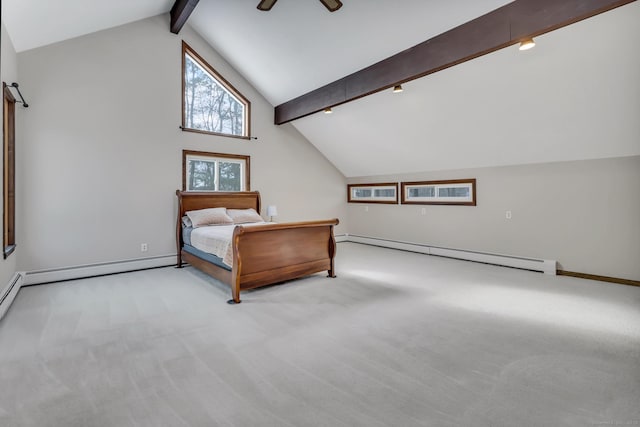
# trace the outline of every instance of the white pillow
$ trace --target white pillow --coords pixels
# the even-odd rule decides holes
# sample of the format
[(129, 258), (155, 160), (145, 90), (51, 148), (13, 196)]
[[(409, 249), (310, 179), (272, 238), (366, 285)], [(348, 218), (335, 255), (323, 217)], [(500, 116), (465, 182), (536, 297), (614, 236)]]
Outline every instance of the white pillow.
[(212, 225), (228, 225), (233, 224), (233, 219), (226, 214), (226, 209), (222, 207), (223, 208), (210, 208), (186, 212), (187, 217), (188, 216), (192, 223), (193, 228)]
[(249, 223), (258, 222), (263, 222), (263, 218), (257, 213), (255, 209), (251, 208), (247, 209), (227, 209), (227, 214), (232, 218), (234, 223), (237, 224)]

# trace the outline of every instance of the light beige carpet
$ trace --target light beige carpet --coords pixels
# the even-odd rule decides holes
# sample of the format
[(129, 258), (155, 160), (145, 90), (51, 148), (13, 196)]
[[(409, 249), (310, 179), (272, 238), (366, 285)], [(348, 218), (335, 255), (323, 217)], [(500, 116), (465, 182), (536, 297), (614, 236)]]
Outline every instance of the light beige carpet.
[(23, 288), (0, 325), (0, 426), (314, 426), (586, 426), (640, 425), (640, 288), (542, 274), (348, 243), (338, 244), (337, 280), (319, 275), (243, 294), (243, 304), (228, 306), (229, 290), (192, 268), (167, 268)]

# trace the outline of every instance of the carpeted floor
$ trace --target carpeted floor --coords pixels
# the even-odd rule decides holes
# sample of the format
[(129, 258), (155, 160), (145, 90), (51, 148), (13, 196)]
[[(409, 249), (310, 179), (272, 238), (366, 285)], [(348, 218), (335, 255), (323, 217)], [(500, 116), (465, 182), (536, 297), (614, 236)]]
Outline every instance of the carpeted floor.
[(330, 279), (321, 274), (243, 294), (243, 304), (228, 306), (229, 289), (191, 268), (166, 268), (23, 288), (0, 325), (0, 426), (413, 426), (583, 426), (640, 425), (640, 288), (536, 273), (341, 242), (338, 246), (337, 279)]

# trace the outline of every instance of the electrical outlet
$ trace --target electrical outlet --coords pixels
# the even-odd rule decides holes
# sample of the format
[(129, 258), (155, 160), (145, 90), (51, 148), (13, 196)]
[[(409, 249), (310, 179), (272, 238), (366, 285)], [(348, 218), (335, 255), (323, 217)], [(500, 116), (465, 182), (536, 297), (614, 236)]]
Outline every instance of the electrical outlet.
[(140, 247), (140, 251), (143, 252), (147, 252), (148, 250), (148, 244), (146, 243), (141, 243)]
[(508, 211), (506, 211), (505, 215), (506, 219), (512, 219), (512, 213), (509, 209)]
[(426, 215), (426, 208), (422, 208), (421, 211), (421, 215)]
[(368, 212), (369, 208), (368, 206), (364, 206), (364, 211), (367, 212)]

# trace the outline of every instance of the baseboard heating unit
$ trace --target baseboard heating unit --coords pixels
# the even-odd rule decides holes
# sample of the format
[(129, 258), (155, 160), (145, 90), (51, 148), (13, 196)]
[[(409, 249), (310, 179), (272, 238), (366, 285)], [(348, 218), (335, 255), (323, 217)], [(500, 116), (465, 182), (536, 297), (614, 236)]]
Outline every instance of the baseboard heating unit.
[(31, 271), (26, 273), (24, 286), (55, 282), (97, 276), (168, 266), (176, 264), (176, 254), (159, 256), (127, 260), (100, 263), (59, 268), (55, 269)]
[(0, 294), (0, 319), (2, 318), (15, 298), (18, 292), (24, 281), (24, 273), (15, 273), (8, 284), (5, 287)]
[(458, 259), (496, 265), (541, 272), (551, 275), (556, 275), (556, 261), (507, 255), (440, 247), (422, 244), (355, 235), (345, 234), (344, 238), (339, 240), (350, 242), (359, 243), (388, 248)]

